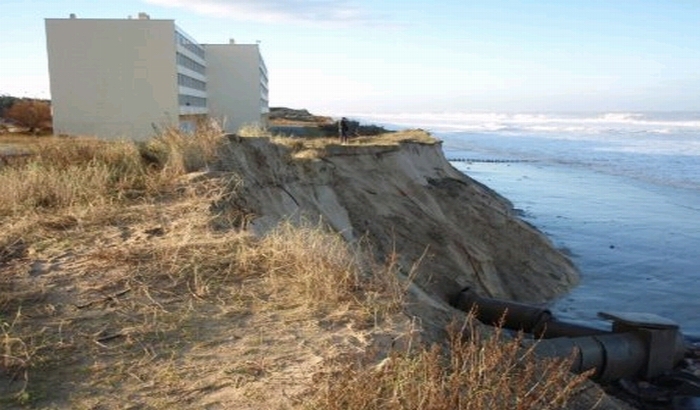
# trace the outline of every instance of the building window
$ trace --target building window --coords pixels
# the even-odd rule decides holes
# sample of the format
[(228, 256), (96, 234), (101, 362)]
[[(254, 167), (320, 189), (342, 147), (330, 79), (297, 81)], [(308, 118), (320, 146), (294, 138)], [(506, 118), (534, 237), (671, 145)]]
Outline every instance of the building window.
[(202, 107), (207, 107), (207, 99), (205, 98), (188, 95), (183, 94), (179, 94), (179, 106)]
[(194, 54), (198, 56), (204, 60), (205, 58), (205, 52), (203, 48), (197, 44), (191, 41), (184, 36), (179, 32), (176, 31), (177, 42), (185, 48)]
[(184, 132), (185, 133), (194, 133), (196, 130), (196, 126), (194, 121), (188, 120), (183, 120), (185, 121), (180, 121), (179, 125), (180, 131)]
[(190, 69), (203, 75), (207, 74), (206, 73), (206, 67), (203, 65), (195, 61), (181, 53), (177, 52), (176, 55), (177, 60), (177, 64), (183, 67)]
[(206, 82), (191, 77), (180, 73), (178, 73), (178, 85), (189, 88), (204, 91), (206, 91)]

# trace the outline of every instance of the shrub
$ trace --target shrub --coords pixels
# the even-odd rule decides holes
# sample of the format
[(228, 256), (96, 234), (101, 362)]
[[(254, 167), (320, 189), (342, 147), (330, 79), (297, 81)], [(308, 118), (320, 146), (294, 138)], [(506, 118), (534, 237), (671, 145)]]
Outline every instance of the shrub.
[[(350, 136), (372, 136), (389, 133), (394, 131), (387, 130), (383, 127), (375, 125), (362, 125), (358, 122), (360, 121), (350, 120), (348, 122), (348, 131)], [(334, 136), (338, 136), (338, 132), (339, 126), (337, 121), (330, 124), (326, 124), (319, 126), (325, 136), (333, 137)]]
[(0, 95), (0, 117), (4, 117), (5, 115), (6, 110), (7, 110), (18, 101), (20, 100), (19, 98), (7, 95)]
[(13, 121), (18, 125), (28, 128), (30, 133), (35, 133), (40, 130), (50, 128), (52, 119), (50, 104), (44, 101), (28, 99), (24, 99), (14, 103), (5, 113), (5, 117)]
[(192, 133), (186, 133), (174, 128), (169, 128), (143, 146), (143, 155), (172, 173), (179, 174), (190, 172), (207, 168), (217, 157), (217, 152), (224, 135), (220, 127), (215, 123), (202, 122), (198, 124), (196, 132)]

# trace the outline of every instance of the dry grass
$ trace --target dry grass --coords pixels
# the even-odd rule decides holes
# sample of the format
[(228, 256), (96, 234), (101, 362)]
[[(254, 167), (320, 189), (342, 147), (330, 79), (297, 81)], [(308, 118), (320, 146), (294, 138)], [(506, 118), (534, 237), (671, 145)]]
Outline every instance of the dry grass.
[(244, 125), (238, 130), (237, 135), (243, 137), (271, 137), (272, 135), (269, 130), (265, 127), (258, 125)]
[(439, 142), (439, 141), (423, 130), (405, 130), (407, 131), (394, 132), (374, 136), (352, 137), (347, 144), (340, 144), (337, 138), (294, 138), (279, 136), (271, 137), (274, 142), (287, 147), (291, 149), (292, 155), (295, 159), (302, 159), (306, 160), (322, 158), (332, 154), (328, 152), (337, 152), (342, 149), (352, 153), (352, 149), (378, 147), (376, 148), (398, 147), (400, 144), (408, 142), (433, 145)]
[(340, 235), (325, 232), (322, 225), (311, 225), (295, 226), (289, 223), (283, 223), (259, 243), (256, 249), (246, 253), (246, 257), (252, 257), (248, 264), (258, 270), (258, 275), (266, 277), (265, 284), (270, 293), (269, 303), (280, 309), (300, 307), (324, 316), (324, 320), (331, 320), (337, 315), (342, 321), (352, 317), (357, 323), (375, 323), (388, 315), (401, 311), (405, 290), (400, 283), (397, 275), (398, 267), (392, 263), (382, 266), (371, 265), (369, 250), (358, 247), (350, 248)]
[[(137, 205), (109, 215), (85, 215), (75, 227), (46, 234), (53, 244), (44, 248), (30, 243), (36, 258), (61, 265), (59, 270), (40, 274), (53, 285), (33, 295), (28, 286), (37, 286), (36, 280), (3, 280), (7, 297), (1, 311), (5, 315), (0, 345), (6, 352), (0, 366), (4, 383), (14, 380), (2, 405), (55, 403), (72, 408), (85, 402), (116, 409), (125, 403), (117, 397), (127, 397), (136, 406), (155, 408), (187, 408), (211, 390), (246, 389), (248, 395), (260, 390), (256, 385), (293, 366), (302, 357), (357, 343), (366, 328), (399, 310), (401, 295), (391, 295), (390, 290), (401, 290), (391, 266), (370, 273), (362, 270), (358, 250), (350, 248), (339, 237), (320, 226), (293, 227), (285, 223), (261, 239), (236, 231), (211, 231), (207, 209), (213, 197), (192, 196), (172, 203)], [(70, 238), (70, 258), (56, 247), (65, 238)], [(17, 262), (4, 271), (17, 277), (24, 268)], [(314, 369), (310, 368), (294, 382), (301, 387)], [(347, 343), (334, 339), (348, 330)], [(73, 387), (68, 391), (56, 384), (62, 381)]]
[[(292, 137), (281, 135), (273, 135), (268, 129), (258, 126), (245, 126), (239, 130), (238, 135), (242, 137), (267, 137), (272, 139), (276, 143), (290, 147), (295, 151), (305, 150), (322, 150), (329, 146), (335, 146), (340, 145), (338, 138), (331, 137), (313, 138), (304, 138)], [(407, 142), (427, 144), (434, 144), (439, 141), (433, 137), (426, 131), (418, 129), (387, 133), (374, 136), (363, 136), (350, 138), (348, 146), (395, 146)]]
[[(308, 360), (291, 389), (298, 389), (314, 370), (318, 357), (365, 339), (362, 329), (399, 311), (401, 296), (389, 297), (399, 287), (392, 265), (369, 272), (361, 249), (354, 249), (320, 225), (293, 227), (287, 223), (260, 239), (235, 229), (221, 229), (221, 220), (242, 220), (236, 209), (227, 209), (228, 215), (212, 214), (211, 204), (234, 195), (236, 175), (193, 176), (187, 172), (206, 167), (217, 158), (218, 133), (190, 136), (169, 132), (143, 147), (126, 141), (106, 142), (88, 139), (48, 139), (35, 146), (29, 162), (0, 168), (0, 179), (16, 193), (2, 197), (2, 224), (0, 234), (0, 392), (2, 408), (27, 405), (66, 408), (123, 408), (125, 396), (134, 407), (163, 408), (189, 408), (213, 391), (234, 390), (226, 401), (264, 400), (257, 384), (298, 365), (299, 356)], [(284, 343), (289, 332), (298, 335)]]
[(128, 198), (153, 197), (168, 191), (177, 183), (177, 179), (188, 172), (204, 168), (216, 158), (217, 147), (222, 141), (222, 134), (211, 126), (191, 135), (168, 130), (144, 146), (139, 146), (131, 141), (108, 142), (86, 138), (46, 138), (27, 147), (32, 154), (26, 161), (0, 167), (0, 184), (5, 192), (0, 198), (0, 215), (21, 215), (43, 209), (60, 209), (74, 207), (96, 207), (110, 205)]
[[(156, 204), (169, 198), (190, 208), (202, 198), (211, 198), (220, 192), (205, 183), (187, 185), (183, 179), (187, 171), (203, 167), (215, 158), (217, 145), (222, 141), (221, 134), (209, 129), (194, 135), (179, 135), (171, 130), (144, 147), (129, 141), (106, 142), (87, 138), (35, 138), (20, 147), (32, 154), (25, 159), (0, 166), (0, 185), (4, 187), (0, 200), (0, 346), (3, 352), (0, 362), (0, 379), (14, 381), (9, 389), (19, 403), (29, 400), (32, 380), (39, 381), (37, 371), (44, 366), (65, 361), (60, 355), (78, 347), (76, 343), (66, 341), (63, 335), (80, 335), (76, 329), (64, 331), (64, 325), (74, 321), (58, 313), (57, 306), (76, 306), (75, 301), (68, 301), (59, 293), (46, 291), (69, 286), (74, 290), (96, 285), (84, 278), (87, 269), (98, 268), (106, 272), (100, 279), (106, 282), (132, 282), (134, 278), (125, 278), (124, 261), (113, 261), (110, 266), (101, 265), (99, 257), (93, 252), (104, 242), (115, 241), (105, 234), (121, 230), (124, 238), (129, 226), (162, 222), (163, 214)], [(69, 275), (61, 275), (58, 283), (34, 276), (44, 274), (44, 264), (57, 271), (77, 263)], [(204, 215), (208, 213), (207, 205), (195, 209)]]
[(474, 317), (470, 315), (461, 329), (454, 325), (449, 331), (450, 337), (448, 346), (419, 347), (413, 350), (394, 351), (376, 366), (373, 361), (341, 360), (333, 372), (320, 379), (318, 390), (313, 394), (306, 409), (353, 409), (418, 410), (497, 409), (540, 410), (565, 408), (568, 401), (577, 394), (586, 380), (587, 375), (573, 375), (568, 372), (572, 360), (544, 360), (536, 358), (531, 349), (521, 347), (522, 334), (514, 338), (505, 337), (500, 327), (485, 334), (480, 326), (474, 326)]
[(147, 150), (155, 154), (161, 164), (165, 164), (168, 169), (178, 175), (185, 173), (207, 168), (216, 159), (219, 147), (223, 140), (223, 131), (216, 122), (203, 122), (198, 125), (197, 132), (193, 134), (184, 133), (172, 128), (167, 129), (158, 137), (150, 141), (147, 145)]
[[(395, 269), (392, 265), (367, 272), (360, 271), (366, 256), (362, 250), (349, 248), (339, 235), (327, 232), (323, 225), (294, 226), (289, 223), (283, 223), (262, 238), (254, 238), (242, 232), (233, 231), (218, 233), (209, 230), (206, 210), (201, 207), (201, 216), (189, 214), (188, 223), (170, 231), (166, 240), (144, 242), (137, 246), (114, 247), (97, 251), (90, 255), (90, 260), (109, 266), (125, 263), (130, 270), (125, 274), (140, 286), (167, 296), (188, 294), (195, 299), (226, 298), (225, 292), (236, 292), (240, 285), (249, 282), (245, 290), (257, 294), (256, 298), (265, 301), (256, 305), (261, 310), (296, 310), (307, 316), (329, 320), (338, 312), (354, 312), (354, 319), (367, 321), (369, 312), (376, 314), (378, 305), (383, 305), (382, 313), (395, 313), (399, 307), (397, 301), (402, 298)], [(397, 292), (392, 295), (389, 290)]]
[(392, 133), (387, 133), (375, 136), (361, 137), (353, 138), (349, 141), (351, 145), (396, 145), (407, 142), (426, 144), (431, 145), (439, 142), (427, 132), (419, 129), (415, 129), (413, 130), (408, 130)]
[(25, 149), (30, 146), (40, 143), (46, 139), (54, 137), (44, 136), (38, 136), (25, 133), (18, 133), (14, 132), (12, 133), (0, 133), (0, 153), (5, 149)]
[[(434, 144), (439, 142), (427, 132), (420, 130), (404, 130), (406, 131), (395, 132), (372, 136), (352, 137), (346, 145), (350, 147), (355, 146), (396, 146), (402, 143), (409, 142), (427, 144)], [(337, 138), (312, 138), (308, 139), (300, 138), (276, 137), (274, 141), (281, 144), (294, 147), (306, 149), (322, 149), (328, 146), (336, 146), (341, 144)]]

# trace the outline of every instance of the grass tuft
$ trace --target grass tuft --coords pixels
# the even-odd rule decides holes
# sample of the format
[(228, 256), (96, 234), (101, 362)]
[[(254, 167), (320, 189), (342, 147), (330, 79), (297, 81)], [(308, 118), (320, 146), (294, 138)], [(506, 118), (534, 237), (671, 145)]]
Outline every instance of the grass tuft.
[(403, 410), (513, 409), (522, 410), (562, 409), (586, 381), (588, 374), (574, 375), (569, 372), (572, 358), (567, 360), (541, 359), (534, 356), (533, 351), (522, 347), (522, 333), (513, 338), (506, 337), (500, 327), (491, 332), (484, 332), (481, 326), (476, 326), (474, 316), (470, 315), (462, 327), (452, 325), (449, 331), (449, 344), (445, 346), (418, 347), (412, 350), (391, 352), (388, 357), (375, 366), (372, 355), (360, 360), (345, 357), (340, 360), (333, 371), (327, 373), (320, 379), (306, 409)]
[(202, 128), (192, 135), (169, 129), (145, 145), (140, 146), (131, 141), (104, 141), (86, 138), (55, 138), (45, 139), (31, 147), (31, 156), (29, 160), (0, 167), (0, 185), (5, 193), (0, 197), (0, 215), (20, 215), (42, 210), (54, 210), (75, 207), (97, 207), (115, 204), (134, 197), (153, 197), (171, 190), (179, 178), (188, 172), (204, 169), (215, 160), (218, 146), (223, 140), (222, 135), (215, 126)]
[(237, 135), (243, 137), (270, 137), (271, 134), (268, 128), (258, 125), (254, 124), (252, 125), (244, 125), (238, 130)]

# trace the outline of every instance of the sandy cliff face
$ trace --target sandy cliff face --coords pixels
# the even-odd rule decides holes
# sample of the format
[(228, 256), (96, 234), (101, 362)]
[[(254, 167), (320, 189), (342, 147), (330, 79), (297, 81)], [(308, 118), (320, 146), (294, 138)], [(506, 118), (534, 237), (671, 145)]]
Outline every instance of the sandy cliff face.
[(547, 238), (516, 216), (507, 200), (453, 168), (445, 158), (440, 144), (402, 143), (397, 146), (328, 146), (320, 158), (295, 158), (290, 149), (273, 143), (265, 138), (233, 138), (219, 166), (240, 176), (242, 193), (236, 205), (245, 207), (255, 216), (250, 225), (261, 233), (284, 218), (305, 218), (310, 221), (322, 219), (350, 241), (368, 238), (380, 260), (396, 250), (406, 271), (424, 254), (418, 266), (415, 291), (440, 304), (465, 286), (475, 287), (484, 295), (527, 302), (541, 302), (564, 293), (577, 283), (578, 273), (569, 260), (552, 246)]

